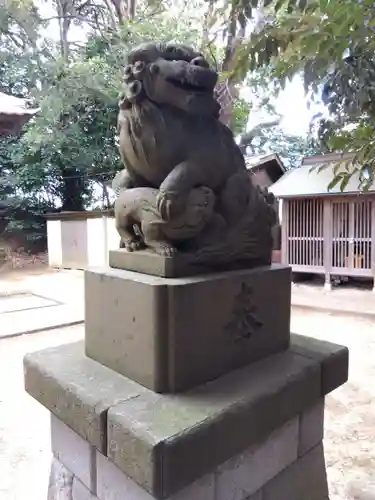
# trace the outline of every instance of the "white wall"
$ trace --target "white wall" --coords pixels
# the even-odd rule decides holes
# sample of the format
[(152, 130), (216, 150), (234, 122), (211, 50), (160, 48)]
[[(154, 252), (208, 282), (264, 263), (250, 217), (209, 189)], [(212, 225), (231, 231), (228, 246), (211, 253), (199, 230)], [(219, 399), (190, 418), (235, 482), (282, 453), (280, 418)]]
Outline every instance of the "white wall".
[(47, 220), (47, 237), (48, 255), (49, 267), (61, 267), (62, 263), (62, 245), (61, 224), (61, 220)]
[(87, 218), (87, 265), (91, 267), (103, 266), (106, 262), (106, 239), (105, 220), (104, 216), (99, 218)]
[(110, 217), (104, 215), (100, 217), (88, 217), (84, 219), (78, 219), (74, 218), (61, 220), (55, 219), (47, 221), (47, 237), (49, 261), (49, 266), (59, 268), (84, 269), (88, 267), (98, 267), (108, 265), (108, 250), (119, 248), (120, 238), (116, 230), (114, 217)]

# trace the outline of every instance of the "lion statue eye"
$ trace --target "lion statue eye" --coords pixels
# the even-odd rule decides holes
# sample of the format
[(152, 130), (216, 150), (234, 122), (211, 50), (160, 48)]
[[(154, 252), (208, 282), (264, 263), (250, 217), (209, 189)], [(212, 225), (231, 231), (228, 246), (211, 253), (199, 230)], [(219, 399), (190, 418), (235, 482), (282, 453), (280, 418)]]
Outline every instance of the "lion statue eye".
[(127, 65), (124, 70), (124, 76), (130, 76), (132, 73), (132, 67), (131, 65)]
[(130, 93), (134, 96), (138, 95), (141, 91), (142, 90), (142, 86), (140, 82), (136, 80), (137, 81), (133, 81), (129, 86), (129, 89)]
[(156, 76), (159, 72), (160, 68), (155, 64), (151, 64), (149, 68), (150, 73), (151, 75)]
[(137, 61), (134, 65), (134, 70), (138, 72), (142, 71), (145, 67), (145, 63), (142, 61)]
[(207, 69), (209, 69), (209, 64), (203, 56), (199, 56), (195, 58), (191, 61), (191, 63), (192, 65), (201, 67)]
[(132, 79), (133, 77), (133, 70), (131, 65), (127, 65), (124, 70), (123, 75), (123, 79), (125, 82), (126, 83)]

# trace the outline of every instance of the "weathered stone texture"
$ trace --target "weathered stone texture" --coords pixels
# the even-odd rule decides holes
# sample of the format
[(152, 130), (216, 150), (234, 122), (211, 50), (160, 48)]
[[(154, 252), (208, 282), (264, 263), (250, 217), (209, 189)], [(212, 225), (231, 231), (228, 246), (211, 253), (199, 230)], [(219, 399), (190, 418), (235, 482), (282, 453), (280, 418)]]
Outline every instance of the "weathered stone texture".
[(263, 492), (262, 490), (258, 490), (258, 491), (249, 497), (246, 498), (246, 500), (263, 500)]
[[(119, 470), (115, 465), (98, 452), (97, 463), (97, 478), (98, 484), (97, 493), (99, 500), (121, 500), (125, 499), (134, 500), (155, 500), (155, 498)], [(208, 474), (171, 497), (167, 500), (215, 500), (214, 474)]]
[(72, 491), (72, 499), (68, 499), (71, 500), (97, 500), (97, 497), (91, 493), (81, 481), (76, 477), (75, 476), (73, 480)]
[(137, 484), (130, 478), (126, 476), (112, 463), (104, 456), (98, 452), (97, 457), (97, 495), (100, 500), (122, 500), (123, 498), (131, 500), (153, 500), (151, 495)]
[(47, 500), (71, 500), (72, 496), (73, 473), (68, 470), (64, 465), (54, 458), (52, 461), (51, 466), (49, 483)]
[(320, 383), (319, 364), (290, 352), (286, 352), (239, 370), (185, 394), (171, 396), (148, 393), (110, 408), (108, 415), (108, 457), (124, 472), (155, 496), (169, 496), (220, 464), (254, 444), (267, 439), (270, 434), (319, 399)]
[[(287, 349), (290, 341), (290, 301), (291, 285), (289, 268), (278, 265), (178, 279), (165, 279), (134, 272), (112, 269), (85, 272), (86, 303), (85, 318), (86, 355), (154, 391), (164, 393), (188, 390), (250, 363)], [(272, 315), (268, 310), (272, 303)], [(187, 358), (195, 361), (187, 364)]]
[(328, 500), (328, 490), (323, 447), (321, 443), (264, 486), (263, 491), (263, 500)]
[(296, 418), (286, 424), (280, 429), (276, 431), (261, 445), (252, 447), (244, 453), (236, 456), (225, 463), (218, 467), (216, 489), (217, 495), (215, 500), (243, 500), (247, 499), (281, 471), (291, 464), (297, 459), (298, 439), (298, 429), (299, 425), (298, 418)]
[(74, 476), (78, 477), (83, 484), (91, 491), (95, 491), (96, 487), (95, 480), (95, 471), (96, 467), (95, 458), (95, 449), (85, 440), (61, 421), (52, 415), (51, 420), (51, 445), (54, 456), (72, 472)]
[[(171, 495), (154, 496), (121, 471), (114, 463), (97, 451), (91, 460), (82, 448), (81, 438), (63, 424), (54, 424), (54, 450), (57, 455), (69, 462), (73, 472), (55, 458), (51, 470), (51, 482), (48, 500), (156, 500), (162, 498), (166, 500), (328, 500), (328, 494), (323, 449), (321, 442), (302, 457), (298, 457), (299, 439), (300, 434), (299, 429), (301, 418), (295, 417), (269, 436), (263, 443), (251, 446), (248, 450), (233, 457), (204, 475), (184, 488)], [(76, 454), (82, 452), (84, 457), (77, 459)], [(65, 456), (71, 446), (71, 457)], [(92, 485), (91, 490), (84, 484), (88, 482)], [(61, 434), (56, 440), (56, 433)], [(61, 442), (65, 437), (66, 443)]]
[(299, 457), (303, 455), (314, 447), (323, 440), (324, 432), (324, 399), (322, 399), (309, 409), (303, 412), (300, 416), (300, 426), (299, 447), (298, 451)]
[(168, 257), (164, 257), (151, 251), (145, 251), (129, 252), (123, 249), (109, 250), (109, 265), (113, 268), (131, 271), (166, 278), (174, 278), (185, 277), (198, 274), (207, 273), (206, 268), (197, 268), (186, 263), (181, 255), (178, 254), (172, 258)]
[[(323, 476), (324, 465), (317, 450), (322, 437), (323, 417), (322, 380), (330, 371), (330, 363), (340, 362), (341, 379), (344, 383), (345, 353), (340, 346), (326, 345), (319, 355), (317, 344), (305, 338), (303, 351), (299, 339), (286, 351), (252, 364), (185, 393), (172, 395), (155, 393), (86, 357), (81, 343), (67, 345), (28, 355), (25, 360), (25, 381), (28, 392), (52, 412), (52, 449), (63, 465), (58, 473), (54, 462), (51, 478), (50, 500), (61, 500), (75, 486), (75, 500), (91, 500), (90, 495), (101, 500), (116, 500), (115, 490), (111, 488), (110, 474), (115, 474), (121, 484), (125, 481), (129, 492), (129, 500), (201, 500), (227, 500), (228, 494), (242, 500), (255, 495), (255, 500), (284, 500), (284, 496), (273, 497), (275, 490), (288, 492), (285, 482), (295, 484), (295, 496), (285, 500), (306, 500), (304, 496), (296, 496), (298, 492), (310, 487), (311, 478), (302, 480), (308, 463), (320, 482), (316, 495), (307, 500), (325, 500)], [(108, 475), (95, 461), (99, 459), (109, 467)], [(338, 383), (338, 379), (329, 378), (330, 385)]]
[(336, 388), (342, 385), (348, 380), (349, 360), (349, 351), (347, 347), (301, 335), (291, 334), (291, 344), (293, 352), (315, 360), (321, 363), (321, 397), (325, 396)]
[(103, 366), (84, 355), (84, 342), (78, 342), (35, 352), (24, 357), (25, 388), (28, 393), (48, 409), (53, 414), (95, 447), (105, 453), (107, 440), (106, 415), (109, 407), (129, 398), (135, 397), (145, 390), (143, 387)]

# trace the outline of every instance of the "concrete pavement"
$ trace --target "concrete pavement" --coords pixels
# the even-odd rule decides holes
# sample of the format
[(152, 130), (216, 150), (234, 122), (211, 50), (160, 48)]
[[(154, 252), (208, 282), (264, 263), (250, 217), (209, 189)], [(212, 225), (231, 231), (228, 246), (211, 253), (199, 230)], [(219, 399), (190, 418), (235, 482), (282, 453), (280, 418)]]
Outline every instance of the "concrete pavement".
[(23, 272), (0, 275), (0, 338), (21, 335), (49, 329), (83, 323), (84, 319), (84, 293), (83, 272), (72, 270), (56, 270), (44, 269), (37, 272)]

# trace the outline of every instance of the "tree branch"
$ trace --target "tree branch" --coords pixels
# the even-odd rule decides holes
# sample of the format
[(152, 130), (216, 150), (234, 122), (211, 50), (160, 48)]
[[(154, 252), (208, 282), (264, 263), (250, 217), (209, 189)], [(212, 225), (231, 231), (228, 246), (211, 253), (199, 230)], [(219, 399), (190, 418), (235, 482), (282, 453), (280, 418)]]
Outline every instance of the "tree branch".
[(253, 140), (257, 137), (261, 137), (263, 135), (262, 132), (263, 129), (269, 129), (279, 125), (281, 118), (279, 117), (276, 119), (261, 123), (255, 126), (250, 130), (241, 136), (239, 146), (243, 154), (245, 154), (248, 147), (250, 147), (254, 150), (252, 144)]
[(104, 0), (105, 4), (106, 4), (111, 22), (111, 26), (114, 31), (118, 31), (118, 23), (116, 17), (116, 15), (113, 9), (113, 5), (111, 4), (110, 0)]
[(113, 5), (120, 25), (123, 25), (126, 19), (126, 14), (127, 14), (124, 7), (123, 0), (111, 0), (112, 5)]

